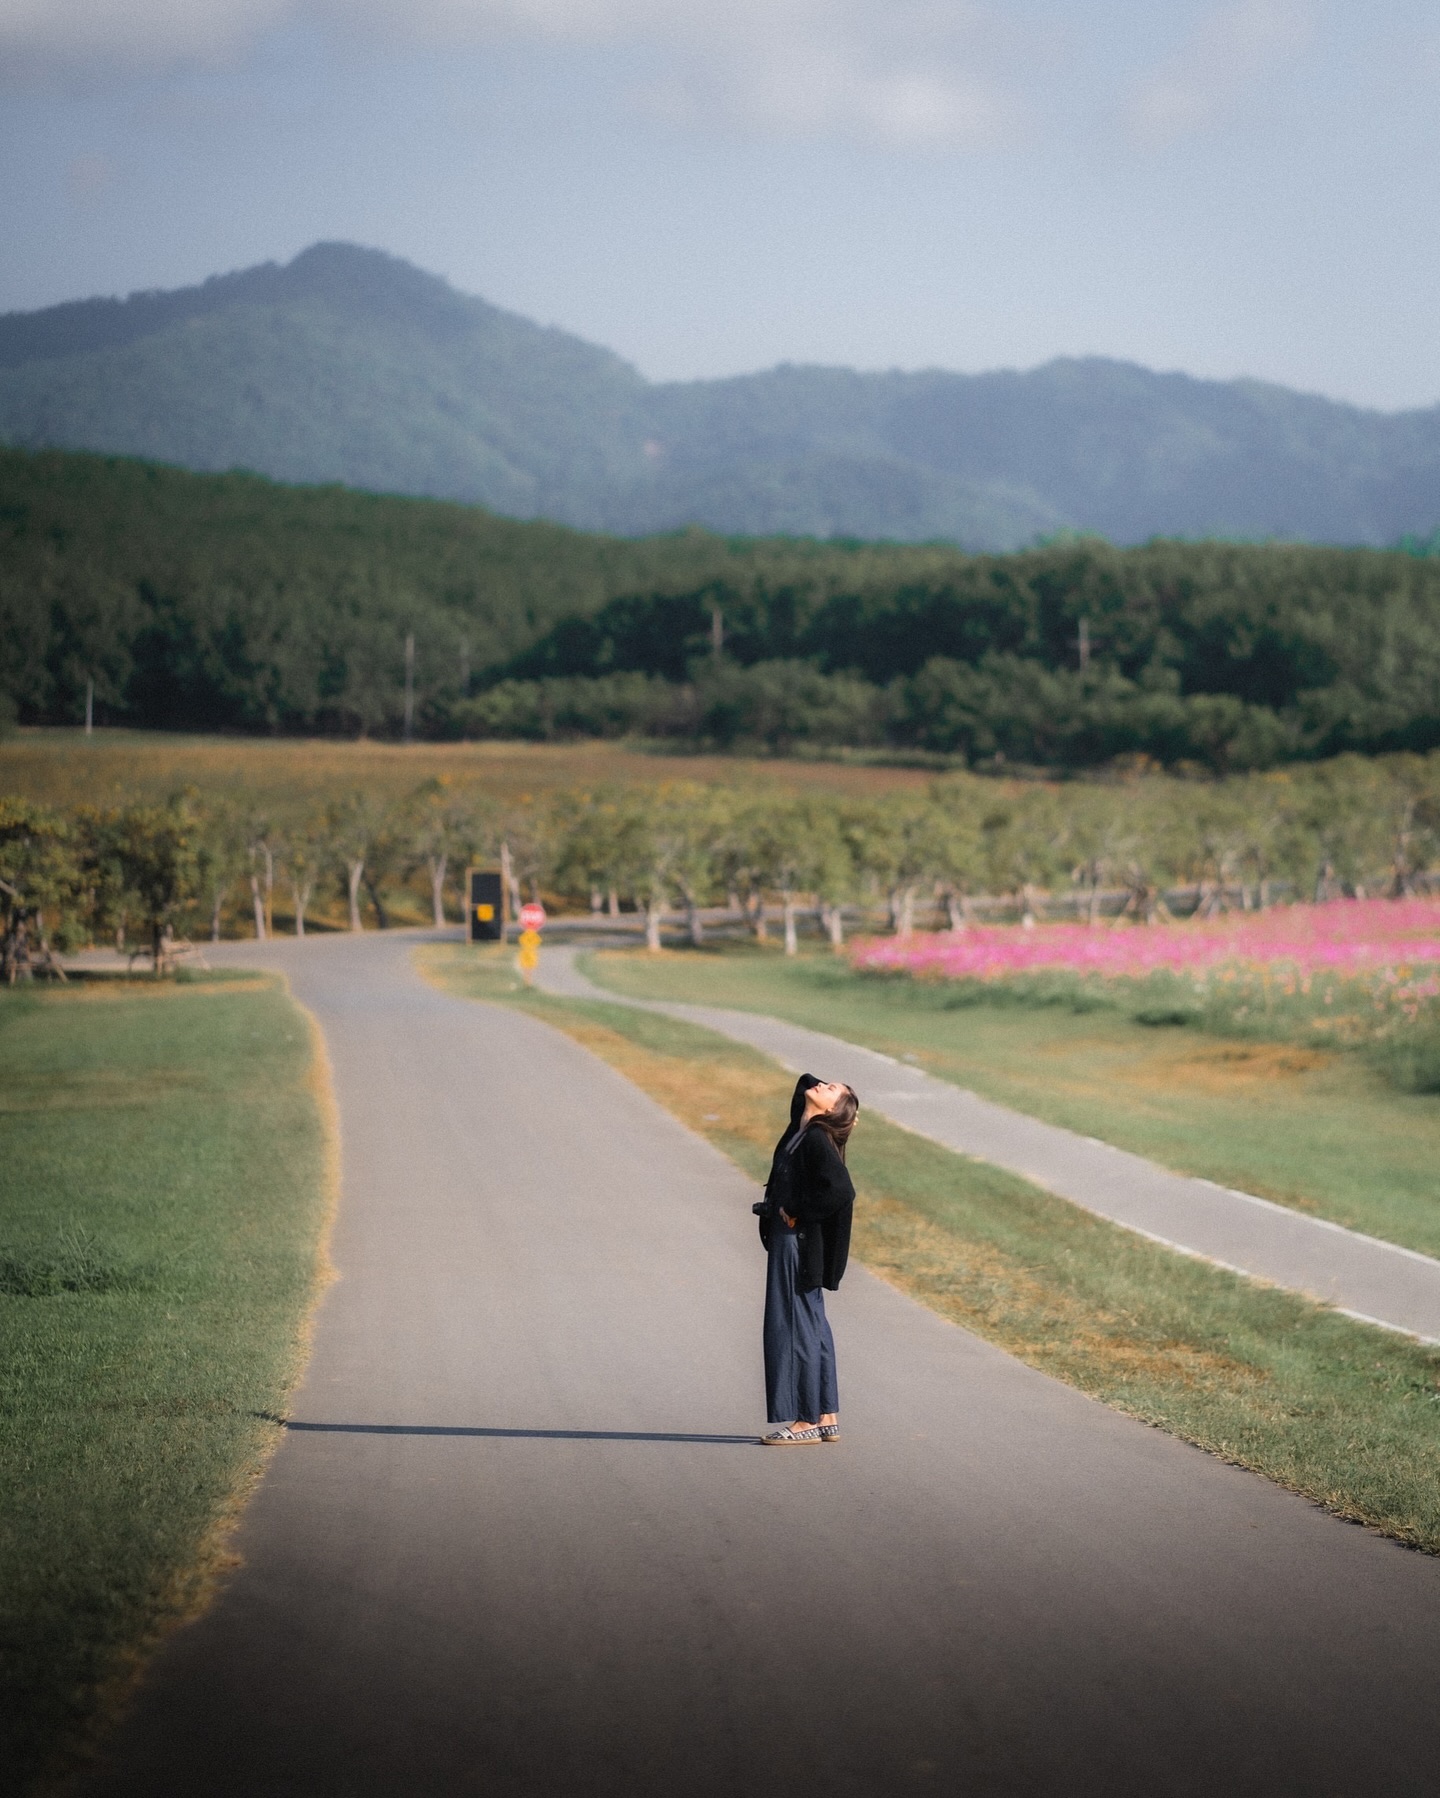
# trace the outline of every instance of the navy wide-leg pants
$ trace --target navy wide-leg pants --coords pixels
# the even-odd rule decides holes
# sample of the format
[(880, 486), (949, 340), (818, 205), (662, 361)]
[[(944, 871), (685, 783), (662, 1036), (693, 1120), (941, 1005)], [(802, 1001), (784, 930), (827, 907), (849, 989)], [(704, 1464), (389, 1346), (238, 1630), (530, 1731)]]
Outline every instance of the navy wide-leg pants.
[(779, 1424), (799, 1420), (815, 1422), (824, 1414), (839, 1412), (834, 1342), (824, 1308), (823, 1291), (798, 1291), (799, 1249), (795, 1234), (776, 1223), (770, 1234), (763, 1335), (768, 1420)]

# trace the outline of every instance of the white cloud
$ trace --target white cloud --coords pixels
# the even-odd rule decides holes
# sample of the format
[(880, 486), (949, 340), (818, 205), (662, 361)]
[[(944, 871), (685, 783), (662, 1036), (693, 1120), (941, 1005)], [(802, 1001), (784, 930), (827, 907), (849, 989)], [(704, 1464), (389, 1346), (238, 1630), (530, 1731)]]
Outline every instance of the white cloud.
[[(977, 0), (420, 0), (404, 8), (402, 28), (445, 38), (503, 34), (566, 43), (631, 43), (658, 52), (664, 72), (641, 96), (646, 105), (680, 120), (722, 116), (789, 134), (848, 134), (916, 148), (979, 141), (999, 134), (1015, 109), (1003, 86), (983, 69), (984, 37), (994, 14)], [(372, 16), (397, 29), (391, 0), (366, 0)]]
[(169, 66), (233, 55), (276, 24), (303, 20), (342, 35), (447, 45), (526, 40), (566, 45), (625, 45), (648, 51), (663, 72), (645, 97), (677, 117), (723, 116), (783, 132), (853, 135), (918, 147), (980, 141), (999, 134), (1016, 107), (986, 64), (986, 33), (996, 20), (989, 0), (775, 0), (0, 0), (0, 55), (23, 63), (124, 70), (139, 64)]
[(230, 53), (291, 12), (293, 0), (0, 0), (0, 53), (7, 61), (37, 64), (132, 66), (188, 60), (209, 60)]
[(871, 5), (801, 0), (739, 1), (738, 5), (693, 4), (686, 15), (669, 15), (667, 71), (654, 96), (663, 109), (678, 117), (723, 116), (790, 135), (851, 135), (911, 149), (981, 142), (1001, 134), (1017, 108), (1002, 84), (986, 71), (976, 42), (984, 18), (971, 6), (910, 0), (881, 12)]
[(1237, 0), (1208, 12), (1180, 50), (1136, 86), (1128, 110), (1130, 127), (1139, 141), (1160, 146), (1201, 129), (1228, 111), (1255, 82), (1292, 59), (1308, 46), (1314, 32), (1314, 8), (1310, 0)]

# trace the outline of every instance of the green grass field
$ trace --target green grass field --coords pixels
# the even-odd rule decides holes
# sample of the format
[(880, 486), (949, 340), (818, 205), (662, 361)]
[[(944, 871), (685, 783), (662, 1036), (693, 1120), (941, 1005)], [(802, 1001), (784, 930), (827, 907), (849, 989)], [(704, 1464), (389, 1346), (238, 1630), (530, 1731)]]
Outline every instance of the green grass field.
[(6, 1150), (0, 1168), (0, 1368), (0, 1784), (14, 1791), (66, 1764), (116, 1705), (147, 1651), (173, 1622), (198, 1609), (225, 1563), (225, 1533), (279, 1435), (276, 1420), (301, 1362), (305, 1319), (317, 1287), (321, 1238), (330, 1196), (329, 1083), (305, 1018), (276, 981), (250, 978), (186, 983), (94, 982), (46, 992), (0, 989), (0, 1101)]
[(987, 999), (948, 983), (856, 975), (843, 960), (815, 951), (790, 960), (777, 952), (735, 946), (712, 952), (597, 952), (584, 962), (595, 981), (632, 996), (724, 1005), (766, 1012), (890, 1053), (1008, 1106), (1152, 1158), (1165, 1166), (1263, 1196), (1426, 1253), (1440, 1255), (1440, 1097), (1399, 1092), (1360, 1053), (1142, 1025), (1123, 1007), (1076, 1011), (1068, 1004), (1023, 1003), (998, 984)]
[[(1440, 1553), (1440, 1352), (1366, 1326), (1304, 1299), (1172, 1253), (1002, 1172), (864, 1114), (849, 1153), (859, 1192), (853, 1250), (871, 1268), (947, 1318), (1096, 1397), (1411, 1544)], [(432, 979), (468, 997), (525, 1007), (595, 1051), (761, 1182), (794, 1078), (751, 1049), (671, 1019), (608, 1004), (559, 1000), (521, 988), (507, 955), (447, 946), (420, 951), (420, 964)]]

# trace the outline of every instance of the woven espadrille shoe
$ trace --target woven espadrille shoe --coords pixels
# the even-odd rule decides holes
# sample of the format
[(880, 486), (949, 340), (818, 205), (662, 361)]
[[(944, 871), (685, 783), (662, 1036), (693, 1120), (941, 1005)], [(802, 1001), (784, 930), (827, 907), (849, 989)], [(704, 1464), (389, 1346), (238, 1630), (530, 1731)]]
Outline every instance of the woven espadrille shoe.
[(762, 1445), (775, 1446), (818, 1444), (822, 1439), (820, 1427), (812, 1425), (798, 1430), (792, 1425), (787, 1425), (779, 1430), (764, 1436), (760, 1440)]

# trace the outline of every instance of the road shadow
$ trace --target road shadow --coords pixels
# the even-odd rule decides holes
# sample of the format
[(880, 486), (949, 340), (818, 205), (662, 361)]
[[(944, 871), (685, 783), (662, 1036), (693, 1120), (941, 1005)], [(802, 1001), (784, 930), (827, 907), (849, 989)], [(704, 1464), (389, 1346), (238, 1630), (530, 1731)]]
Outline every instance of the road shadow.
[(578, 1441), (633, 1442), (719, 1445), (755, 1445), (758, 1436), (698, 1433), (506, 1428), (500, 1427), (381, 1424), (277, 1420), (288, 1431), (296, 1433), (338, 1433), (370, 1435)]

